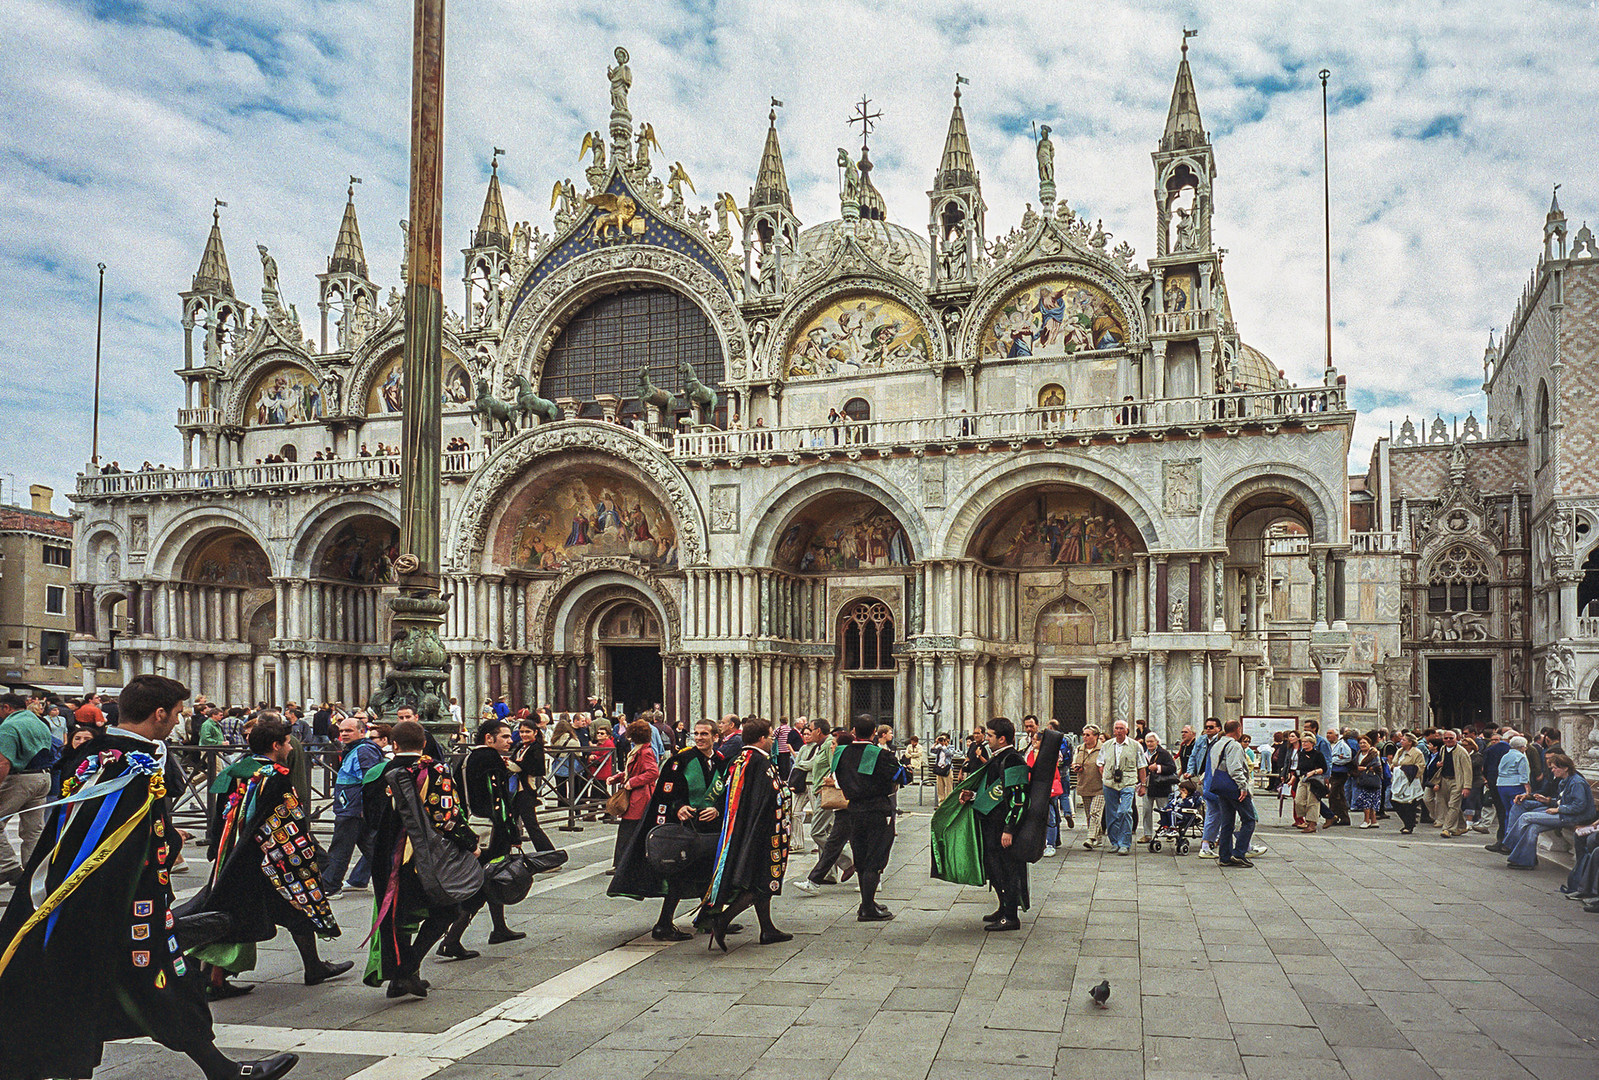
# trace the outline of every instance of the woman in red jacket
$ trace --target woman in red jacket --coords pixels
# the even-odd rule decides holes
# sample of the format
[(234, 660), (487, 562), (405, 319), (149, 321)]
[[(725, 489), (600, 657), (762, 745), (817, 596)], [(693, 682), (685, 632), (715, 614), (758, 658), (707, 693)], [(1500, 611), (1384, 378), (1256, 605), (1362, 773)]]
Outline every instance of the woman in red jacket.
[(611, 783), (622, 786), (628, 793), (628, 806), (619, 824), (613, 856), (613, 871), (617, 860), (644, 818), (650, 798), (659, 774), (659, 765), (651, 745), (653, 729), (649, 721), (634, 719), (625, 730), (631, 746), (622, 775), (611, 777)]

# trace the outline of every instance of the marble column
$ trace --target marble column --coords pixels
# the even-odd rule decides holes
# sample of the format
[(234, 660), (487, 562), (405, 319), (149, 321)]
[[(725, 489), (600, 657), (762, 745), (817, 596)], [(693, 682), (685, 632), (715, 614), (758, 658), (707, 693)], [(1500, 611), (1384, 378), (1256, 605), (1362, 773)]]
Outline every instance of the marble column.
[(1163, 741), (1169, 745), (1175, 745), (1174, 725), (1168, 721), (1166, 676), (1169, 653), (1163, 650), (1154, 650), (1149, 653), (1147, 669), (1148, 681), (1148, 703), (1150, 727), (1162, 735)]
[(1190, 655), (1191, 705), (1189, 722), (1193, 724), (1196, 731), (1202, 730), (1203, 722), (1207, 714), (1206, 677), (1206, 655), (1202, 652), (1195, 652)]

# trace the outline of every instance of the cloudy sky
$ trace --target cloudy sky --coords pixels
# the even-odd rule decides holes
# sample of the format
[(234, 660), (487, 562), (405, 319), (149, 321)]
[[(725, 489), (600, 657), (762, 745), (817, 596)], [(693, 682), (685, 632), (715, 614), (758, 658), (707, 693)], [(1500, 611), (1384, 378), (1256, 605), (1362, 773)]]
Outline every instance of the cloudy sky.
[[(1200, 28), (1190, 53), (1203, 117), (1217, 147), (1216, 230), (1242, 335), (1297, 380), (1317, 379), (1323, 353), (1319, 67), (1331, 67), (1335, 355), (1362, 412), (1353, 460), (1403, 415), (1480, 413), (1481, 356), (1490, 328), (1504, 326), (1537, 254), (1553, 183), (1573, 227), (1598, 216), (1599, 5), (1583, 2), (1222, 3), (1180, 4), (819, 0), (697, 3), (662, 0), (449, 0), (446, 74), (446, 275), (478, 216), (492, 146), (500, 146), (509, 213), (548, 227), (551, 183), (577, 174), (580, 137), (609, 116), (605, 68), (617, 43), (632, 51), (634, 118), (653, 122), (668, 161), (681, 160), (705, 200), (719, 190), (747, 194), (758, 160), (771, 95), (786, 101), (779, 123), (797, 211), (807, 224), (837, 216), (835, 149), (852, 141), (844, 120), (863, 93), (884, 113), (873, 142), (874, 176), (897, 222), (924, 231), (927, 189), (942, 144), (955, 72), (970, 77), (964, 100), (994, 237), (1007, 231), (1036, 192), (1029, 128), (1036, 120), (1056, 130), (1059, 192), (1145, 256), (1153, 250), (1152, 167), (1185, 25)], [(89, 455), (97, 261), (108, 263), (100, 446), (107, 459), (182, 463), (173, 412), (181, 405), (179, 299), (197, 264), (217, 197), (235, 285), (251, 302), (260, 295), (259, 241), (278, 258), (285, 299), (314, 314), (316, 281), (336, 234), (349, 174), (365, 178), (356, 196), (369, 262), (382, 289), (397, 283), (406, 177), (411, 4), (397, 0), (10, 0), (7, 39), (0, 47), (0, 235), (0, 485), (69, 487)]]

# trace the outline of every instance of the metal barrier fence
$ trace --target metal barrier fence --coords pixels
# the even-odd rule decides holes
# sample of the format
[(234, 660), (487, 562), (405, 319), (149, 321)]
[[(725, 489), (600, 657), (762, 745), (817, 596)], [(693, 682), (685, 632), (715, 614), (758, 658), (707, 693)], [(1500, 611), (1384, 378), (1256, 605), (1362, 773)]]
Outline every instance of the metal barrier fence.
[[(601, 764), (613, 751), (601, 747), (546, 749), (546, 774), (532, 779), (541, 802), (540, 821), (564, 817), (565, 822), (555, 827), (561, 831), (583, 831), (580, 822), (598, 822), (604, 818), (604, 804), (609, 791), (595, 775), (603, 771)], [(249, 752), (241, 747), (174, 744), (168, 750), (183, 769), (184, 786), (172, 799), (174, 821), (204, 842), (211, 804), (210, 787), (220, 773)], [(313, 828), (331, 833), (333, 796), (337, 771), (344, 752), (342, 745), (333, 743), (304, 748), (309, 761), (311, 802), (307, 809)], [(470, 751), (471, 747), (452, 747), (449, 752), (452, 771)]]

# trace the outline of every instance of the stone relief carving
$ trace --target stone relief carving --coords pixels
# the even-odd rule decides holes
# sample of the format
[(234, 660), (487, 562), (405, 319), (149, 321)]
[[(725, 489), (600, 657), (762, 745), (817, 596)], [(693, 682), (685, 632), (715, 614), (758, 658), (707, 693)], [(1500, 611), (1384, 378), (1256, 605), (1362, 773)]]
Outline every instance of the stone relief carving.
[(942, 458), (927, 458), (923, 457), (920, 464), (924, 507), (932, 509), (945, 507), (946, 491), (946, 461)]
[(710, 532), (715, 533), (735, 533), (739, 531), (740, 508), (739, 503), (740, 488), (736, 485), (712, 485), (710, 493)]
[[(706, 555), (700, 509), (688, 485), (675, 466), (665, 459), (659, 446), (623, 428), (604, 423), (579, 421), (530, 429), (506, 441), (473, 477), (458, 509), (450, 556), (452, 568), (465, 573), (484, 549), (489, 521), (503, 491), (538, 458), (562, 451), (589, 450), (617, 457), (652, 481), (672, 511), (677, 526), (681, 565), (701, 565)], [(591, 566), (595, 560), (588, 559), (582, 565)]]
[(129, 520), (129, 552), (148, 552), (149, 538), (148, 517), (144, 515), (132, 515)]
[(1201, 460), (1196, 458), (1177, 461), (1167, 461), (1163, 463), (1164, 494), (1164, 509), (1166, 514), (1172, 516), (1196, 516), (1200, 511), (1202, 502), (1200, 486)]
[(1575, 665), (1572, 650), (1568, 647), (1560, 645), (1553, 645), (1547, 651), (1544, 658), (1544, 684), (1551, 698), (1557, 701), (1566, 702), (1571, 700), (1575, 691)]

